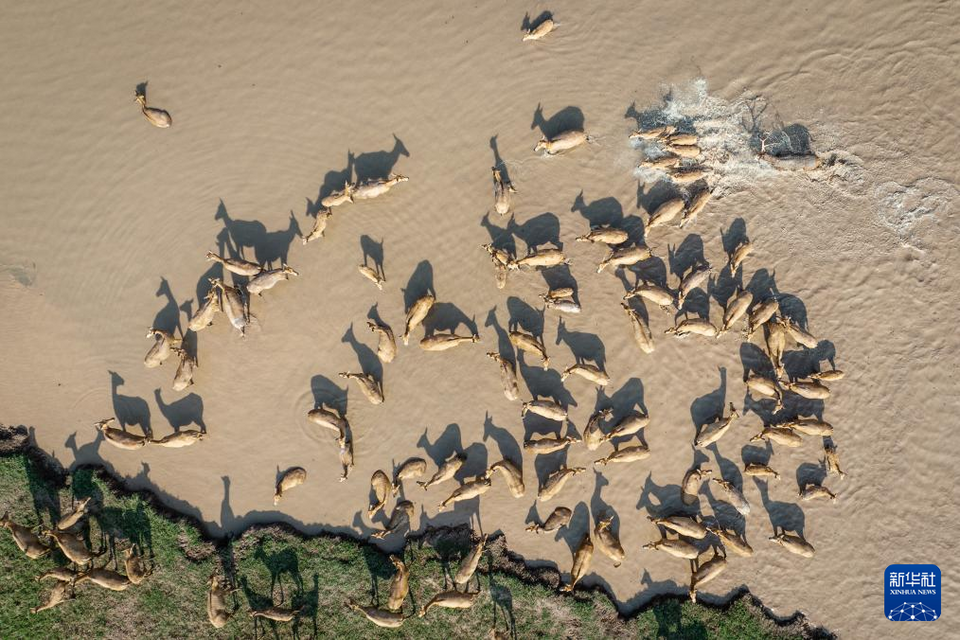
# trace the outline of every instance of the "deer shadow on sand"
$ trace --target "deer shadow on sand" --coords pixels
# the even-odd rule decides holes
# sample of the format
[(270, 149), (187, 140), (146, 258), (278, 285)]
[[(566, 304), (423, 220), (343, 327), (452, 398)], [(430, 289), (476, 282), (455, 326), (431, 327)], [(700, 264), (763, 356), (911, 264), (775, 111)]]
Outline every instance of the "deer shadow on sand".
[(553, 212), (545, 212), (528, 220), (522, 224), (517, 224), (513, 215), (507, 222), (506, 232), (523, 241), (528, 254), (535, 252), (545, 245), (559, 249), (563, 249), (563, 244), (560, 239), (560, 220)]
[[(667, 263), (662, 259), (652, 255), (651, 257), (638, 263), (615, 271), (615, 273), (622, 283), (625, 291), (631, 291), (636, 284), (641, 282), (655, 284), (664, 288), (670, 291), (671, 286), (668, 280), (668, 270)], [(627, 277), (627, 273), (631, 273), (636, 277), (635, 282), (631, 283)]]
[(695, 399), (691, 404), (690, 409), (691, 418), (698, 435), (707, 424), (724, 416), (726, 412), (727, 371), (725, 367), (719, 367), (720, 382), (717, 389)]
[(358, 184), (368, 181), (388, 178), (401, 157), (407, 157), (411, 155), (401, 140), (393, 133), (394, 144), (391, 150), (361, 153), (357, 155), (348, 154), (348, 167), (352, 164)]
[(774, 452), (772, 445), (768, 440), (760, 443), (748, 443), (741, 448), (741, 458), (744, 464), (761, 464), (765, 465), (769, 464)]
[(644, 182), (638, 182), (636, 202), (636, 208), (646, 215), (647, 219), (664, 203), (670, 200), (682, 197), (682, 192), (678, 186), (671, 181), (663, 180), (655, 182), (648, 190)]
[[(556, 537), (566, 543), (572, 555), (576, 550), (585, 535), (589, 535), (591, 527), (591, 520), (588, 506), (585, 502), (580, 501), (573, 510), (572, 516), (567, 526), (560, 529)], [(576, 481), (575, 477), (571, 482)]]
[(161, 278), (161, 282), (156, 294), (157, 297), (165, 299), (165, 303), (162, 309), (158, 311), (153, 322), (152, 328), (165, 331), (174, 335), (183, 335), (180, 319), (180, 307), (173, 294), (169, 283), (165, 278)]
[(761, 268), (756, 270), (751, 277), (745, 288), (753, 294), (755, 304), (779, 296), (779, 290), (777, 286), (775, 272), (770, 272), (765, 268)]
[(580, 364), (592, 362), (601, 370), (605, 370), (605, 346), (597, 334), (578, 331), (570, 331), (567, 327), (564, 318), (559, 318), (557, 330), (556, 345), (564, 344), (569, 348), (573, 355), (575, 363)]
[(469, 317), (454, 304), (446, 302), (436, 302), (430, 313), (423, 323), (426, 336), (431, 336), (436, 333), (455, 332), (462, 326), (466, 328), (469, 335), (478, 335), (478, 329), (475, 319)]
[[(597, 392), (596, 410), (603, 408), (611, 408), (613, 412), (611, 416), (611, 423), (615, 424), (620, 420), (633, 413), (638, 412), (643, 415), (649, 415), (644, 400), (644, 387), (641, 379), (633, 377), (629, 379), (617, 390), (608, 396), (606, 387), (599, 388)], [(621, 444), (636, 438), (641, 444), (646, 445), (645, 434), (646, 429), (642, 429), (635, 434), (616, 438), (610, 442), (618, 449)]]
[(118, 389), (125, 384), (124, 380), (117, 372), (109, 371), (111, 378), (111, 393), (114, 415), (121, 428), (125, 430), (130, 426), (138, 426), (146, 437), (151, 438), (153, 434), (151, 426), (149, 406), (143, 398), (121, 394)]
[[(569, 446), (559, 451), (536, 455), (533, 464), (538, 490), (544, 486), (551, 475), (568, 465)], [(528, 414), (524, 421), (524, 429), (527, 438), (536, 435), (562, 436), (563, 424)], [(569, 423), (570, 435), (574, 435), (573, 426)], [(568, 483), (574, 482), (576, 478), (571, 478)], [(565, 487), (564, 491), (569, 490)]]
[(416, 444), (434, 463), (438, 468), (454, 454), (464, 457), (465, 461), (455, 475), (455, 479), (461, 482), (481, 474), (487, 469), (487, 452), (486, 447), (476, 442), (465, 448), (462, 441), (461, 428), (457, 423), (451, 423), (431, 442), (428, 434), (429, 430), (426, 428)]
[(543, 343), (544, 323), (544, 311), (536, 309), (520, 298), (515, 296), (510, 296), (507, 300), (507, 308), (509, 317), (508, 326), (509, 331), (521, 330), (532, 335)]
[(774, 500), (770, 497), (768, 481), (758, 478), (753, 479), (760, 493), (762, 504), (768, 515), (774, 535), (785, 532), (794, 532), (804, 538), (805, 515), (801, 507), (794, 503), (790, 503)]
[(835, 365), (836, 350), (833, 342), (826, 340), (820, 340), (815, 349), (809, 349), (801, 346), (797, 349), (786, 351), (783, 355), (783, 365), (786, 376), (791, 381), (807, 377), (811, 374), (821, 370), (820, 362), (828, 361), (833, 369)]
[(409, 279), (407, 285), (403, 290), (404, 296), (404, 310), (408, 311), (415, 302), (425, 295), (429, 294), (436, 297), (436, 292), (434, 286), (434, 278), (432, 265), (428, 260), (424, 260), (418, 263)]
[(795, 474), (798, 489), (801, 490), (808, 485), (821, 485), (827, 479), (827, 470), (825, 465), (825, 461), (822, 459), (816, 463), (805, 462), (800, 464), (797, 468)]
[(742, 342), (739, 349), (741, 362), (745, 377), (755, 374), (772, 379), (776, 377), (774, 366), (766, 352), (756, 345), (749, 342)]
[(310, 386), (314, 397), (315, 409), (324, 406), (335, 409), (341, 415), (346, 415), (348, 403), (348, 391), (346, 387), (341, 387), (330, 379), (321, 375), (316, 375), (311, 378)]
[(360, 239), (361, 250), (363, 255), (363, 265), (370, 266), (370, 262), (374, 263), (372, 268), (386, 281), (384, 267), (384, 240), (377, 242), (367, 235), (362, 235)]
[(497, 336), (498, 348), (498, 352), (500, 356), (512, 362), (516, 365), (516, 356), (514, 348), (510, 341), (508, 331), (502, 327), (499, 322), (496, 313), (497, 308), (495, 305), (488, 313), (486, 321), (484, 326), (493, 328)]
[(196, 425), (202, 433), (206, 433), (206, 426), (203, 420), (203, 400), (198, 394), (191, 393), (184, 397), (167, 404), (162, 398), (161, 389), (157, 388), (154, 392), (155, 399), (161, 414), (177, 433), (185, 426)]
[(609, 485), (610, 481), (606, 478), (601, 470), (593, 468), (594, 480), (594, 487), (590, 503), (590, 510), (595, 521), (609, 515), (614, 517), (614, 522), (611, 528), (616, 535), (619, 531), (619, 519), (616, 513), (613, 509), (601, 496), (603, 488)]
[[(225, 276), (225, 271), (221, 263), (214, 261), (210, 261), (210, 265), (204, 273), (198, 278), (195, 290), (195, 299), (186, 301), (180, 306), (180, 310), (184, 312), (188, 318), (192, 318), (192, 301), (196, 300), (198, 310), (212, 286), (210, 280), (215, 279), (223, 280)], [(228, 229), (224, 228), (216, 235), (216, 255), (240, 258), (239, 254), (231, 243)], [(241, 276), (234, 276), (235, 280)]]
[(686, 505), (682, 502), (680, 485), (674, 484), (659, 485), (652, 479), (652, 475), (649, 471), (641, 490), (636, 506), (637, 510), (645, 510), (652, 518), (660, 518), (678, 514), (689, 515), (697, 513), (698, 507), (696, 503), (692, 505)]
[(577, 212), (588, 221), (590, 227), (609, 226), (620, 228), (624, 220), (623, 207), (615, 197), (606, 197), (595, 200), (587, 204), (584, 198), (584, 193), (582, 189), (576, 197), (570, 211)]
[(261, 221), (236, 220), (230, 216), (222, 199), (215, 215), (215, 220), (222, 220), (232, 247), (239, 258), (253, 261), (263, 266), (272, 268), (288, 262), (289, 249), (295, 238), (302, 237), (300, 228), (292, 212), (290, 214), (287, 228), (283, 230), (269, 231)]
[(548, 11), (544, 11), (535, 18), (531, 18), (529, 12), (525, 14), (521, 27), (522, 32), (525, 33), (537, 27), (546, 21), (553, 18), (552, 12)]
[(483, 443), (490, 439), (497, 443), (501, 458), (513, 462), (522, 472), (523, 464), (523, 459), (521, 447), (516, 439), (507, 428), (500, 427), (495, 424), (491, 415), (487, 412), (485, 416), (483, 436)]
[(348, 151), (347, 156), (347, 166), (342, 170), (334, 170), (326, 172), (323, 182), (319, 188), (317, 196), (314, 201), (307, 200), (307, 216), (316, 216), (317, 212), (321, 209), (321, 200), (335, 192), (343, 190), (352, 181), (354, 162), (354, 155)]
[(340, 342), (349, 344), (353, 349), (358, 359), (361, 370), (364, 374), (372, 376), (376, 380), (381, 381), (383, 374), (383, 366), (376, 354), (370, 347), (358, 340), (354, 332), (352, 323), (342, 338)]
[(544, 370), (540, 364), (527, 365), (522, 358), (518, 361), (518, 372), (534, 400), (547, 398), (565, 407), (578, 406), (574, 396), (565, 388), (559, 372), (553, 369)]
[(569, 265), (565, 264), (561, 264), (547, 269), (541, 270), (540, 274), (543, 278), (549, 290), (554, 290), (560, 288), (569, 288), (573, 290), (572, 298), (575, 302), (580, 303), (579, 294), (579, 286), (577, 281), (571, 273)]
[(623, 245), (633, 244), (642, 245), (645, 240), (645, 227), (643, 219), (636, 215), (624, 216), (623, 207), (615, 197), (605, 197), (594, 200), (589, 203), (585, 201), (583, 189), (576, 196), (570, 211), (579, 213), (582, 217), (586, 219), (591, 229), (602, 226), (610, 226), (624, 230), (628, 233), (628, 239)]
[(608, 387), (598, 388), (596, 407), (608, 407), (613, 410), (612, 419), (616, 420), (636, 411), (647, 416), (647, 410), (644, 400), (644, 387), (642, 381), (638, 378), (634, 377), (629, 379), (618, 389), (608, 396)]
[(509, 171), (507, 165), (502, 158), (499, 152), (498, 143), (498, 135), (495, 135), (490, 138), (489, 144), (494, 156), (494, 161), (493, 168), (499, 169), (502, 179), (507, 183), (511, 183), (509, 176)]
[(543, 111), (542, 104), (537, 104), (530, 129), (539, 129), (544, 138), (551, 139), (566, 131), (584, 131), (584, 114), (580, 108), (573, 106), (568, 106), (553, 114), (550, 118), (546, 118)]
[(102, 458), (100, 454), (100, 445), (104, 442), (105, 438), (101, 432), (97, 430), (94, 440), (81, 446), (77, 446), (77, 436), (78, 432), (75, 431), (65, 439), (64, 446), (72, 453), (73, 461), (70, 468), (76, 468), (88, 464), (96, 464), (101, 462)]
[[(671, 273), (676, 275), (678, 283), (683, 281), (684, 276), (703, 266), (708, 266), (703, 252), (703, 244), (700, 236), (692, 234), (687, 236), (679, 246), (673, 247), (668, 246), (668, 261)], [(709, 319), (710, 309), (710, 296), (699, 287), (692, 290), (685, 298), (683, 306), (678, 310), (676, 316), (692, 314), (699, 318)]]
[(701, 236), (694, 234), (688, 234), (680, 244), (672, 247), (668, 246), (668, 261), (671, 273), (680, 280), (693, 269), (707, 264), (704, 254), (704, 246)]
[(481, 220), (480, 224), (487, 232), (490, 238), (490, 243), (493, 248), (507, 252), (513, 258), (517, 258), (517, 250), (516, 241), (511, 229), (513, 224), (513, 216), (508, 219), (506, 227), (500, 227), (494, 224), (491, 219), (488, 211)]
[(446, 426), (441, 434), (431, 442), (428, 435), (429, 429), (424, 429), (416, 445), (421, 448), (434, 463), (438, 467), (455, 454), (463, 455), (463, 441), (460, 431), (460, 425), (453, 423)]

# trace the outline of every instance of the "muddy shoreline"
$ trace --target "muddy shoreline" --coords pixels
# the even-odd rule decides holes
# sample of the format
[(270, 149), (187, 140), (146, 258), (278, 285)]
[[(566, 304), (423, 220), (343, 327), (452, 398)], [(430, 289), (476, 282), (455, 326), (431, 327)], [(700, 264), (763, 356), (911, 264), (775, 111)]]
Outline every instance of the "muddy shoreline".
[[(93, 465), (81, 465), (69, 470), (65, 468), (31, 442), (28, 429), (22, 425), (8, 426), (0, 423), (0, 456), (25, 455), (45, 479), (58, 489), (68, 486), (70, 476), (77, 471), (90, 470), (114, 492), (124, 496), (138, 495), (156, 511), (172, 521), (183, 523), (198, 530), (202, 541), (209, 547), (202, 552), (182, 550), (192, 561), (200, 561), (220, 553), (228, 542), (238, 542), (248, 536), (264, 536), (276, 530), (301, 540), (324, 538), (353, 543), (369, 549), (386, 559), (388, 555), (377, 546), (362, 538), (332, 533), (307, 534), (287, 523), (253, 524), (237, 535), (219, 537), (211, 535), (203, 524), (194, 517), (177, 512), (166, 505), (150, 490), (131, 490), (120, 480), (101, 467)], [(498, 534), (487, 543), (493, 563), (481, 563), (477, 571), (485, 575), (492, 570), (508, 574), (527, 584), (538, 584), (552, 588), (556, 597), (578, 599), (578, 594), (589, 593), (602, 595), (617, 607), (620, 621), (629, 621), (644, 612), (665, 602), (686, 602), (686, 597), (661, 594), (631, 611), (622, 611), (613, 596), (598, 585), (580, 586), (571, 594), (557, 591), (562, 577), (561, 572), (551, 567), (532, 567), (519, 555), (509, 550), (504, 534)], [(800, 610), (789, 616), (777, 616), (744, 586), (723, 598), (710, 597), (697, 603), (723, 612), (739, 601), (746, 600), (779, 628), (794, 630), (807, 638), (828, 639), (837, 637), (824, 627), (811, 624)], [(464, 525), (456, 527), (433, 527), (406, 537), (406, 543), (412, 545), (467, 544), (471, 533), (469, 527)]]

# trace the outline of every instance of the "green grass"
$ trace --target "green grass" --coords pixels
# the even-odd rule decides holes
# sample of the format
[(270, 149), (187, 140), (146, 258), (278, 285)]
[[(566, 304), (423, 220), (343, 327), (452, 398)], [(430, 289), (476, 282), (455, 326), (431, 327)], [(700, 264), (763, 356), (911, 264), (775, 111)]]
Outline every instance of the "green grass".
[[(482, 593), (474, 608), (464, 611), (433, 609), (425, 619), (411, 618), (397, 631), (380, 630), (343, 605), (349, 597), (364, 603), (384, 602), (393, 570), (386, 556), (369, 545), (329, 536), (305, 538), (278, 527), (249, 530), (236, 540), (218, 546), (206, 540), (190, 522), (162, 514), (143, 495), (119, 493), (89, 468), (76, 471), (62, 488), (21, 452), (0, 456), (0, 511), (8, 510), (17, 522), (28, 525), (51, 524), (74, 497), (93, 496), (99, 506), (89, 519), (86, 531), (92, 550), (106, 550), (99, 562), (112, 568), (124, 549), (134, 542), (142, 548), (155, 572), (142, 584), (117, 594), (86, 583), (77, 588), (77, 598), (54, 609), (31, 616), (29, 609), (45, 599), (48, 586), (35, 583), (34, 576), (67, 560), (58, 551), (34, 562), (18, 551), (8, 532), (0, 530), (0, 633), (5, 638), (83, 637), (88, 638), (326, 637), (347, 638), (394, 637), (438, 639), (487, 637), (493, 626), (502, 631), (513, 628), (517, 638), (801, 638), (805, 633), (799, 624), (779, 628), (745, 597), (720, 610), (677, 599), (663, 599), (630, 619), (619, 617), (613, 604), (602, 593), (577, 590), (575, 597), (562, 596), (505, 555), (502, 539), (493, 542), (477, 576)], [(445, 563), (454, 568), (467, 543), (460, 533), (439, 533), (408, 545), (404, 556), (411, 569), (411, 598), (403, 605), (406, 613), (424, 605), (432, 595), (445, 587)], [(235, 576), (237, 612), (224, 629), (216, 631), (207, 623), (205, 606), (206, 580), (214, 572)], [(250, 608), (273, 604), (304, 608), (295, 623), (254, 622), (248, 615)]]

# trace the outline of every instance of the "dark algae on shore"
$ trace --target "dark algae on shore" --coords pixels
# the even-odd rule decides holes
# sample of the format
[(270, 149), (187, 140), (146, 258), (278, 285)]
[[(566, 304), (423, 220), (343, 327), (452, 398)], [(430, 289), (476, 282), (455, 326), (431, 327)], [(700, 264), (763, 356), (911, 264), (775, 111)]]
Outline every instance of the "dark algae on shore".
[[(76, 586), (76, 597), (50, 610), (31, 615), (30, 609), (45, 600), (53, 582), (35, 580), (43, 571), (69, 563), (58, 550), (32, 561), (17, 548), (9, 532), (0, 530), (0, 634), (4, 638), (180, 638), (247, 637), (356, 638), (386, 637), (435, 639), (493, 637), (494, 629), (506, 638), (830, 638), (829, 631), (811, 627), (799, 613), (787, 620), (775, 619), (746, 591), (719, 608), (691, 602), (684, 598), (661, 597), (629, 616), (623, 616), (601, 590), (577, 590), (573, 596), (557, 593), (560, 575), (555, 568), (530, 568), (507, 550), (503, 536), (492, 537), (469, 588), (482, 592), (472, 608), (465, 610), (434, 609), (423, 620), (414, 615), (435, 593), (453, 588), (452, 576), (471, 543), (467, 528), (431, 530), (410, 539), (402, 555), (410, 570), (410, 593), (401, 610), (411, 617), (397, 630), (380, 629), (344, 605), (350, 598), (365, 606), (385, 606), (394, 569), (387, 555), (364, 541), (329, 535), (306, 537), (284, 525), (253, 527), (235, 539), (215, 540), (207, 537), (196, 523), (163, 507), (150, 493), (126, 491), (102, 470), (84, 466), (68, 472), (29, 444), (27, 429), (0, 427), (0, 511), (9, 511), (12, 520), (27, 526), (51, 525), (70, 510), (72, 501), (90, 497), (94, 506), (81, 530), (84, 541), (99, 556), (93, 564), (124, 573), (123, 552), (132, 546), (139, 550), (152, 574), (142, 583), (117, 593), (88, 584)], [(234, 613), (224, 628), (216, 631), (206, 619), (207, 582), (214, 573), (238, 588), (227, 600)], [(300, 610), (289, 624), (251, 618), (249, 611), (271, 606)]]

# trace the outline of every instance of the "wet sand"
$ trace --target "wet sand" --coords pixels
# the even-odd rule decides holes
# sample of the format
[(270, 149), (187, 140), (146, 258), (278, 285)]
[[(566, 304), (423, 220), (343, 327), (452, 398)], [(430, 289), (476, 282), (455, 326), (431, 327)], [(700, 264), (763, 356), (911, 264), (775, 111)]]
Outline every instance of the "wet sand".
[[(438, 514), (452, 483), (424, 492), (408, 482), (417, 528), (469, 521), (485, 532), (503, 531), (510, 547), (531, 561), (570, 570), (570, 551), (596, 516), (610, 509), (628, 558), (619, 569), (599, 556), (583, 584), (601, 584), (628, 611), (661, 593), (685, 593), (688, 562), (639, 548), (658, 534), (647, 518), (677, 508), (681, 476), (701, 455), (690, 448), (697, 427), (728, 404), (745, 405), (744, 368), (756, 354), (732, 331), (716, 341), (662, 336), (673, 317), (647, 305), (658, 350), (646, 357), (634, 346), (620, 303), (625, 281), (595, 270), (604, 249), (573, 241), (594, 223), (622, 224), (636, 233), (666, 191), (633, 170), (643, 154), (626, 140), (638, 116), (686, 119), (703, 132), (716, 195), (695, 226), (654, 230), (645, 240), (659, 259), (643, 272), (658, 278), (702, 258), (719, 269), (725, 260), (723, 237), (748, 237), (757, 247), (744, 266), (743, 285), (766, 295), (777, 293), (823, 342), (816, 353), (848, 373), (818, 412), (833, 425), (847, 479), (828, 478), (837, 503), (797, 502), (797, 483), (822, 477), (818, 437), (793, 450), (774, 446), (770, 464), (784, 475), (768, 484), (740, 476), (745, 446), (762, 425), (763, 408), (747, 413), (706, 457), (711, 468), (741, 485), (754, 510), (745, 525), (755, 557), (738, 559), (699, 595), (712, 602), (745, 584), (779, 615), (799, 610), (843, 636), (893, 637), (899, 630), (882, 618), (882, 569), (894, 562), (945, 562), (953, 547), (958, 353), (957, 320), (956, 103), (957, 15), (949, 3), (849, 3), (757, 8), (741, 2), (680, 17), (661, 6), (614, 3), (598, 9), (561, 2), (529, 7), (533, 18), (549, 8), (560, 26), (541, 43), (520, 43), (522, 8), (504, 5), (460, 10), (429, 2), (388, 13), (247, 4), (227, 11), (170, 4), (15, 7), (0, 27), (4, 84), (0, 122), (5, 180), (0, 185), (0, 415), (5, 423), (34, 425), (37, 443), (64, 464), (95, 463), (204, 522), (213, 534), (234, 533), (255, 522), (286, 521), (307, 532), (329, 530), (367, 536), (383, 522), (365, 519), (371, 473), (422, 455), (433, 465), (458, 450), (468, 455), (460, 480), (505, 456), (519, 461), (523, 438), (556, 427), (528, 417), (502, 395), (496, 366), (484, 352), (508, 348), (504, 333), (515, 324), (543, 335), (554, 369), (521, 355), (521, 394), (553, 395), (571, 405), (571, 431), (581, 433), (594, 408), (648, 410), (650, 459), (578, 475), (552, 502), (535, 506), (536, 487), (564, 458), (521, 456), (528, 494), (515, 501), (499, 478), (485, 496)], [(247, 259), (294, 266), (301, 275), (252, 301), (259, 326), (241, 340), (222, 317), (196, 337), (200, 369), (187, 393), (170, 390), (175, 363), (144, 369), (148, 326), (184, 329), (217, 269), (203, 259), (207, 250), (239, 251)], [(424, 353), (413, 343), (382, 369), (387, 402), (373, 407), (336, 373), (363, 368), (381, 373), (367, 319), (374, 314), (402, 333), (405, 306), (429, 289), (442, 304), (427, 322), (429, 331), (479, 332), (482, 342), (441, 353)], [(753, 115), (765, 130), (787, 126), (836, 163), (815, 174), (778, 172), (756, 161), (748, 145)], [(208, 439), (185, 450), (119, 451), (97, 438), (92, 422), (110, 415), (148, 425), (157, 438), (202, 420)], [(514, 274), (501, 292), (480, 244), (493, 239), (526, 250), (559, 242), (572, 260), (569, 269)], [(386, 196), (337, 208), (323, 239), (302, 247), (318, 198), (352, 181), (392, 171), (411, 177)], [(305, 412), (326, 399), (341, 402), (354, 429), (356, 468), (343, 484), (333, 440), (306, 421)], [(566, 156), (542, 159), (531, 151), (541, 135), (581, 124), (596, 140)], [(538, 294), (572, 279), (585, 312), (560, 324), (554, 311), (541, 316)], [(501, 161), (517, 189), (513, 222), (494, 214), (490, 168)], [(613, 380), (604, 392), (574, 376), (561, 386), (558, 372), (579, 357), (600, 361)], [(556, 536), (524, 533), (527, 522), (561, 504), (575, 510), (571, 527)], [(765, 541), (775, 527), (801, 530), (818, 552), (807, 561)], [(138, 113), (133, 89), (146, 81), (148, 104), (170, 110), (174, 127), (154, 130)], [(277, 472), (302, 465), (309, 479), (275, 508), (272, 499)], [(382, 293), (356, 273), (365, 257), (381, 261), (387, 282)], [(705, 491), (701, 511), (734, 524), (733, 510)], [(588, 466), (598, 456), (581, 446), (571, 449), (566, 464)], [(695, 301), (717, 323), (722, 313), (715, 296)], [(951, 635), (944, 621), (923, 627), (933, 638)]]

